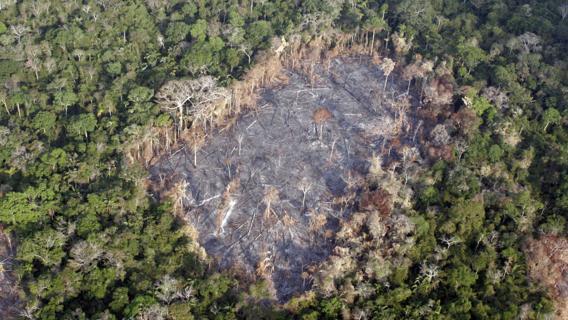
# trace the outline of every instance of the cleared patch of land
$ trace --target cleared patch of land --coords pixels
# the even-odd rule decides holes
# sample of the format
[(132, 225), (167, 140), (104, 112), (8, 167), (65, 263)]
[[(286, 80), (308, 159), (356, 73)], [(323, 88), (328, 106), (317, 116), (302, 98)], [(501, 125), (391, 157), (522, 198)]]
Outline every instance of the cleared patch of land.
[(380, 67), (364, 59), (341, 58), (332, 60), (328, 66), (316, 65), (313, 81), (309, 81), (303, 74), (287, 70), (288, 83), (277, 88), (264, 89), (257, 109), (240, 116), (231, 128), (212, 133), (203, 147), (195, 154), (187, 147), (167, 156), (151, 170), (153, 181), (164, 180), (183, 185), (186, 192), (181, 200), (187, 211), (187, 220), (198, 230), (200, 243), (221, 268), (235, 267), (270, 280), (278, 298), (284, 300), (296, 293), (309, 289), (310, 283), (306, 276), (311, 268), (327, 258), (333, 248), (333, 237), (341, 222), (352, 213), (374, 157), (401, 157), (390, 150), (392, 141), (402, 139), (411, 145), (414, 120), (410, 115), (415, 107), (415, 99), (407, 94), (406, 84), (390, 80), (386, 83)]

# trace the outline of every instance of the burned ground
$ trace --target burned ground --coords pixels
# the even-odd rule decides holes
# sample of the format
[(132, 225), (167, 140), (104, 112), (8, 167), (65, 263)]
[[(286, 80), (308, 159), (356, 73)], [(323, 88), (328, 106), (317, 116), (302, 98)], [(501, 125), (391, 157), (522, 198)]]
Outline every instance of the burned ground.
[(318, 64), (314, 81), (308, 81), (303, 74), (287, 70), (288, 82), (278, 88), (264, 89), (256, 110), (241, 115), (232, 127), (210, 134), (204, 147), (194, 154), (188, 145), (166, 157), (151, 169), (152, 178), (157, 185), (162, 179), (172, 186), (181, 182), (186, 192), (181, 200), (186, 211), (186, 219), (198, 230), (200, 243), (221, 268), (237, 267), (270, 280), (279, 299), (284, 300), (309, 288), (310, 282), (306, 276), (308, 270), (328, 257), (333, 247), (333, 236), (340, 223), (353, 212), (373, 157), (394, 157), (398, 154), (391, 151), (391, 141), (412, 143), (414, 98), (406, 94), (406, 85), (390, 80), (384, 91), (384, 76), (379, 67), (366, 60), (343, 58), (333, 60), (327, 69)]

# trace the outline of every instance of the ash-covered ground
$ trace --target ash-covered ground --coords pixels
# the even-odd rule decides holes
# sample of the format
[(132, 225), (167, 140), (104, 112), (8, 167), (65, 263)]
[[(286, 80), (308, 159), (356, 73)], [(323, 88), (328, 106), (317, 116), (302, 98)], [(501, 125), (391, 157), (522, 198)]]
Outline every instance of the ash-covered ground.
[(393, 106), (405, 95), (406, 84), (396, 84), (389, 80), (387, 89), (383, 91), (384, 76), (379, 67), (363, 59), (342, 58), (333, 60), (328, 71), (321, 65), (316, 68), (317, 81), (312, 85), (299, 73), (288, 71), (289, 83), (278, 88), (264, 89), (257, 110), (241, 115), (232, 129), (210, 134), (206, 143), (198, 152), (196, 167), (190, 145), (167, 157), (151, 169), (152, 179), (165, 179), (172, 182), (186, 181), (188, 193), (184, 204), (187, 209), (187, 218), (198, 230), (201, 244), (221, 268), (238, 267), (271, 279), (278, 298), (284, 300), (311, 287), (307, 271), (328, 257), (333, 247), (333, 236), (341, 221), (353, 211), (357, 194), (369, 169), (371, 156), (382, 154), (399, 130), (400, 119)]

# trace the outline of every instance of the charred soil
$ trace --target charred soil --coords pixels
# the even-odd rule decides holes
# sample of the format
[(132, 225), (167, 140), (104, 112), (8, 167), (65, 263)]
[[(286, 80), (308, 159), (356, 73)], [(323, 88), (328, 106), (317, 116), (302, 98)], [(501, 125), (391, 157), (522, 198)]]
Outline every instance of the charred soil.
[(184, 217), (199, 233), (199, 242), (221, 269), (236, 268), (250, 275), (265, 278), (271, 285), (277, 298), (282, 301), (310, 288), (309, 273), (330, 255), (334, 247), (335, 234), (342, 222), (358, 209), (360, 195), (366, 187), (365, 179), (374, 158), (385, 164), (393, 159), (413, 161), (419, 158), (416, 135), (421, 126), (415, 117), (418, 99), (407, 91), (407, 83), (392, 74), (385, 86), (385, 76), (379, 66), (364, 58), (335, 58), (325, 65), (317, 63), (309, 80), (305, 73), (289, 69), (285, 70), (287, 82), (278, 87), (261, 89), (259, 102), (256, 108), (237, 117), (233, 126), (210, 133), (203, 147), (194, 153), (188, 145), (168, 155), (150, 169), (154, 185), (181, 186), (184, 195), (179, 200), (185, 209)]

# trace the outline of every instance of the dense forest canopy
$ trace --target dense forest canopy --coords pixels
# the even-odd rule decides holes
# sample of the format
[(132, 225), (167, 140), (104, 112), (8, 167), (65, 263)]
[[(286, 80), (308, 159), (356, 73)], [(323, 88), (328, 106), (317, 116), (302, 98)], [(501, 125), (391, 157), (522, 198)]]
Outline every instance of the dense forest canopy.
[[(0, 224), (14, 238), (15, 260), (0, 262), (0, 282), (5, 272), (17, 279), (20, 302), (18, 317), (34, 319), (138, 319), (327, 318), (448, 318), (540, 318), (553, 313), (555, 293), (529, 280), (525, 244), (541, 237), (562, 239), (568, 232), (568, 3), (563, 0), (535, 1), (491, 0), (420, 0), (384, 1), (189, 0), (67, 1), (1, 0), (0, 7)], [(162, 153), (164, 133), (192, 126), (190, 116), (185, 123), (159, 101), (165, 83), (211, 77), (218, 92), (245, 77), (278, 37), (306, 42), (323, 37), (333, 46), (335, 38), (347, 37), (395, 63), (389, 70), (401, 73), (421, 58), (432, 62), (432, 75), (425, 81), (424, 104), (441, 126), (434, 141), (457, 141), (440, 160), (428, 166), (414, 188), (415, 194), (404, 213), (413, 222), (412, 245), (392, 254), (393, 264), (381, 257), (371, 231), (362, 226), (357, 237), (336, 240), (353, 249), (345, 256), (355, 267), (328, 277), (334, 284), (329, 291), (322, 285), (283, 306), (271, 302), (262, 280), (244, 287), (229, 273), (213, 272), (194, 245), (191, 231), (173, 215), (175, 203), (156, 199), (148, 190), (146, 163), (133, 155), (149, 143), (152, 155)], [(371, 266), (375, 272), (359, 272)]]

